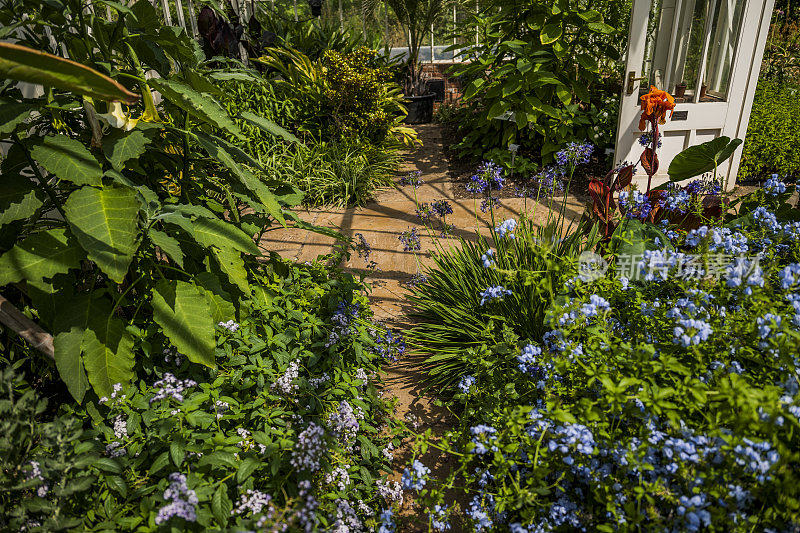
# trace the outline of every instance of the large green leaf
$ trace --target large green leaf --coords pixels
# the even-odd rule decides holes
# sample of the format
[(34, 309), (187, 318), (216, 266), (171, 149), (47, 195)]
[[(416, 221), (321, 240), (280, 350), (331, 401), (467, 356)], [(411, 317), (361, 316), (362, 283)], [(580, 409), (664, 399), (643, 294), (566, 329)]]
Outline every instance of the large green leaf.
[(171, 281), (161, 280), (154, 291), (152, 303), (154, 320), (161, 326), (166, 336), (179, 352), (187, 357), (190, 361), (215, 368), (214, 356), (215, 340), (214, 324), (211, 311), (204, 296), (196, 285), (181, 281)]
[(10, 102), (0, 104), (0, 137), (10, 134), (22, 123), (26, 120), (35, 106), (27, 103)]
[(639, 261), (646, 250), (651, 250), (668, 248), (674, 249), (668, 237), (656, 225), (643, 223), (637, 220), (628, 220), (620, 224), (614, 232), (610, 244), (611, 248), (618, 258), (625, 257), (635, 262)]
[(137, 246), (139, 204), (135, 191), (126, 187), (106, 187), (102, 189), (84, 187), (73, 192), (65, 202), (64, 209), (74, 234), (90, 259), (115, 282), (121, 283), (127, 271)]
[(247, 273), (240, 252), (230, 248), (218, 249), (214, 248), (214, 254), (222, 271), (227, 275), (231, 282), (237, 286), (241, 291), (247, 295), (251, 295), (250, 284), (247, 278)]
[(105, 75), (77, 62), (19, 45), (7, 43), (0, 43), (0, 77), (63, 89), (106, 101), (122, 101), (132, 104), (138, 99), (137, 95), (129, 91), (117, 82)]
[(237, 163), (232, 156), (224, 146), (216, 143), (210, 138), (204, 135), (198, 135), (197, 139), (213, 159), (217, 161), (227, 168), (248, 189), (253, 192), (266, 209), (268, 213), (279, 221), (282, 225), (286, 225), (285, 219), (280, 205), (272, 191), (254, 174)]
[(108, 397), (112, 394), (114, 385), (119, 384), (126, 386), (134, 376), (133, 337), (125, 328), (125, 323), (111, 315), (110, 304), (108, 308), (94, 309), (89, 319), (89, 327), (84, 332), (82, 344), (83, 362), (87, 373), (88, 379), (97, 395)]
[(141, 130), (133, 130), (129, 132), (125, 132), (121, 130), (114, 130), (104, 141), (103, 146), (103, 150), (108, 160), (116, 170), (122, 170), (128, 160), (137, 158), (145, 152), (147, 145), (150, 141)]
[(230, 296), (221, 286), (220, 282), (215, 275), (209, 272), (202, 272), (196, 276), (195, 281), (200, 284), (198, 288), (208, 304), (211, 312), (214, 323), (224, 322), (235, 317), (235, 309)]
[(65, 230), (61, 228), (57, 228), (33, 234), (15, 246), (0, 257), (0, 286), (24, 280), (36, 281), (66, 272), (71, 268), (78, 268), (84, 255), (78, 246), (69, 240)]
[(84, 336), (84, 329), (74, 327), (67, 331), (62, 331), (53, 338), (55, 363), (60, 376), (66, 385), (70, 393), (77, 402), (81, 402), (89, 386), (81, 354), (82, 341)]
[(205, 247), (228, 248), (257, 255), (261, 252), (251, 237), (232, 224), (223, 220), (200, 217), (191, 220), (179, 213), (173, 212), (161, 216), (162, 220), (177, 225), (193, 237), (200, 244)]
[(272, 121), (248, 111), (244, 111), (240, 114), (240, 118), (253, 125), (265, 132), (282, 138), (288, 141), (302, 144), (302, 142), (295, 136)]
[(4, 225), (17, 220), (21, 220), (29, 217), (34, 214), (37, 209), (42, 206), (42, 193), (37, 189), (35, 189), (31, 180), (18, 174), (2, 175), (2, 187), (0, 187), (0, 226)]
[(63, 135), (45, 137), (41, 142), (37, 142), (31, 149), (31, 156), (50, 173), (61, 179), (70, 181), (78, 185), (101, 185), (102, 171), (101, 165), (86, 147), (79, 141)]
[(210, 96), (198, 92), (186, 85), (175, 80), (153, 79), (149, 83), (168, 100), (193, 116), (212, 125), (240, 138), (244, 138), (240, 129), (220, 104)]
[(743, 141), (739, 139), (731, 139), (725, 135), (699, 145), (689, 147), (674, 157), (669, 167), (668, 172), (671, 181), (680, 181), (706, 173), (715, 169), (722, 162), (729, 158)]

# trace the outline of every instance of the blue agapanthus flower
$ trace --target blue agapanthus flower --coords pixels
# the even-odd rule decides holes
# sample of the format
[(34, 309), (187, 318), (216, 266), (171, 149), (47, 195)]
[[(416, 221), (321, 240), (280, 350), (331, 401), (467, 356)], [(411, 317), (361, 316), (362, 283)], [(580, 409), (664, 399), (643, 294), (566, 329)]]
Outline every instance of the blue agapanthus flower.
[(501, 238), (509, 237), (513, 239), (515, 236), (514, 232), (517, 226), (517, 221), (514, 219), (507, 219), (494, 228), (497, 235)]

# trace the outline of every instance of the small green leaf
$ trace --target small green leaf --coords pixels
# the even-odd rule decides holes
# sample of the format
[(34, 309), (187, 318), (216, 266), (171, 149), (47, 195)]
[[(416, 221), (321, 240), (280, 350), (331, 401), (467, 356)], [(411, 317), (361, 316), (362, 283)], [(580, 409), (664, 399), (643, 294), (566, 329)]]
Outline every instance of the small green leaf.
[(227, 494), (225, 483), (221, 483), (212, 497), (212, 513), (221, 526), (227, 525), (233, 506)]
[(102, 170), (100, 164), (87, 148), (79, 141), (63, 135), (45, 137), (34, 145), (31, 150), (32, 157), (51, 174), (61, 179), (69, 181), (78, 185), (92, 185), (101, 186)]
[(0, 138), (11, 133), (28, 118), (30, 114), (37, 107), (30, 104), (24, 103), (10, 102), (12, 103), (4, 103), (0, 104)]
[(129, 91), (112, 79), (80, 63), (16, 44), (0, 43), (0, 77), (67, 90), (102, 100), (111, 101), (117, 100), (132, 104), (138, 99), (137, 95)]
[(115, 130), (103, 141), (103, 150), (108, 160), (117, 171), (122, 170), (128, 160), (137, 158), (145, 152), (147, 145), (150, 141), (141, 130), (134, 130), (129, 132), (125, 132), (121, 130)]
[(542, 44), (547, 45), (552, 43), (558, 40), (562, 36), (563, 32), (563, 28), (561, 23), (552, 23), (544, 26), (540, 34), (540, 39)]
[(152, 293), (153, 318), (162, 328), (166, 336), (176, 349), (191, 361), (214, 368), (215, 331), (211, 313), (205, 298), (200, 293), (196, 285), (179, 280), (173, 281), (161, 280)]
[(597, 33), (610, 34), (616, 32), (615, 28), (607, 24), (600, 22), (591, 22), (586, 25), (588, 29)]
[(240, 114), (240, 118), (265, 132), (282, 138), (290, 142), (301, 144), (303, 143), (295, 136), (283, 128), (271, 121), (265, 118), (248, 111), (245, 111)]
[(174, 238), (161, 231), (150, 228), (148, 231), (148, 236), (154, 244), (160, 248), (165, 253), (183, 269), (183, 259), (184, 257), (178, 241)]
[(184, 443), (180, 440), (174, 440), (170, 444), (170, 455), (172, 459), (174, 464), (178, 467), (180, 467), (184, 459), (185, 455), (185, 447)]
[(261, 463), (260, 461), (251, 457), (243, 459), (237, 471), (236, 476), (237, 483), (240, 484), (248, 478), (258, 467)]

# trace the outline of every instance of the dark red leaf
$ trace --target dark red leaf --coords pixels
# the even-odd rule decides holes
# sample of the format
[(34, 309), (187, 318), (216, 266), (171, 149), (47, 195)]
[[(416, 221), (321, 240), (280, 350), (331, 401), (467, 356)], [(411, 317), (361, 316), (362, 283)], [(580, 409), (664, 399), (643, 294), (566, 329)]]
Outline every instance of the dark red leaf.
[(632, 181), (634, 166), (632, 165), (628, 165), (620, 169), (615, 184), (614, 189), (619, 192), (629, 186)]
[(659, 163), (657, 156), (651, 148), (645, 148), (640, 158), (643, 167), (646, 173), (650, 176), (654, 175), (658, 171)]

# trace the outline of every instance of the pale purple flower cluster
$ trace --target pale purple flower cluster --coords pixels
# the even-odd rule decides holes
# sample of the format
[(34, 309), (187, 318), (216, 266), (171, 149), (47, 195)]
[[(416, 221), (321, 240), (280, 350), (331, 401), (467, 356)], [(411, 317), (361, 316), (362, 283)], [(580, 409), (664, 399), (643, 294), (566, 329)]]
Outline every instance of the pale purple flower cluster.
[(307, 428), (298, 435), (297, 441), (291, 455), (290, 464), (299, 470), (312, 471), (320, 470), (322, 460), (326, 452), (326, 446), (324, 436), (324, 429), (314, 422), (310, 422)]
[(343, 338), (348, 337), (353, 331), (351, 324), (358, 319), (360, 312), (360, 305), (358, 302), (348, 303), (343, 301), (338, 304), (336, 312), (331, 317), (331, 322), (333, 325), (333, 329), (329, 335), (328, 340), (325, 346), (328, 347), (335, 345)]
[(348, 401), (342, 399), (336, 411), (330, 413), (327, 420), (328, 426), (333, 435), (343, 443), (353, 442), (360, 427), (359, 417)]
[(236, 514), (242, 515), (247, 514), (260, 514), (265, 508), (269, 508), (272, 499), (271, 495), (258, 491), (259, 490), (248, 489), (245, 493), (240, 495), (240, 500), (236, 507), (231, 511), (231, 515)]
[(218, 325), (219, 326), (227, 330), (232, 333), (236, 332), (240, 327), (240, 325), (234, 321), (230, 320), (226, 322), (219, 322)]
[(155, 520), (156, 525), (161, 525), (174, 517), (178, 517), (190, 522), (195, 522), (197, 518), (196, 511), (196, 506), (199, 501), (194, 490), (189, 489), (186, 482), (187, 480), (186, 476), (180, 473), (172, 473), (169, 477), (169, 485), (163, 494), (163, 499), (171, 502), (160, 508)]
[(37, 496), (42, 498), (46, 496), (49, 492), (49, 484), (45, 482), (45, 479), (42, 472), (40, 463), (37, 461), (30, 461), (29, 463), (31, 470), (26, 477), (27, 480), (36, 479), (42, 482), (37, 488)]
[(299, 376), (299, 360), (294, 360), (289, 365), (283, 375), (282, 375), (272, 384), (272, 388), (282, 394), (286, 395), (290, 395), (297, 391), (299, 387), (296, 383), (296, 381)]
[(154, 383), (153, 387), (156, 391), (155, 395), (151, 398), (150, 403), (170, 397), (179, 402), (184, 401), (184, 392), (189, 388), (196, 386), (196, 382), (190, 379), (180, 380), (170, 373), (165, 373), (162, 379)]
[(404, 499), (404, 495), (402, 487), (400, 483), (396, 481), (378, 479), (376, 482), (377, 492), (386, 502), (390, 506), (394, 504), (402, 505)]

